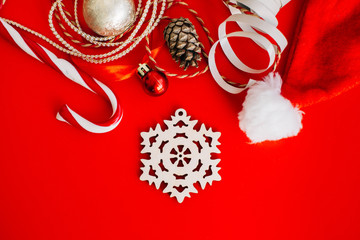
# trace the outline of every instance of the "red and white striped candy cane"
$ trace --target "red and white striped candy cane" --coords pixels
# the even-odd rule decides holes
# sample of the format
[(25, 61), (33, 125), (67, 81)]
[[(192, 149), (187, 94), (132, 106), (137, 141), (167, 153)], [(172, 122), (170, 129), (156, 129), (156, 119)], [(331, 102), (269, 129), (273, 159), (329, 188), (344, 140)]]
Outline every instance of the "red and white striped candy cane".
[(2, 19), (0, 19), (0, 35), (6, 38), (10, 42), (16, 45), (33, 57), (42, 62), (50, 66), (70, 79), (91, 91), (107, 99), (111, 105), (113, 111), (109, 120), (104, 123), (96, 124), (89, 121), (75, 112), (66, 105), (61, 108), (56, 117), (59, 120), (74, 126), (82, 128), (93, 133), (105, 133), (110, 131), (117, 127), (122, 118), (123, 112), (113, 92), (105, 85), (79, 69), (66, 60), (59, 58), (53, 53), (41, 45), (22, 35), (16, 30)]

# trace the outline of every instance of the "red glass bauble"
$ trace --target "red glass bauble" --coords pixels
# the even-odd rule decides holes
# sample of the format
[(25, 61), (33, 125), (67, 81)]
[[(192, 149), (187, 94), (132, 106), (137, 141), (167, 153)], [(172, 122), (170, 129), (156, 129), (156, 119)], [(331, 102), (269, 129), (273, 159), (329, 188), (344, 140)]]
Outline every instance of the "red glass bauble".
[(159, 96), (165, 93), (168, 87), (168, 82), (167, 78), (165, 74), (161, 72), (152, 70), (153, 71), (148, 72), (142, 79), (143, 83), (143, 86), (146, 92), (150, 95), (155, 96)]

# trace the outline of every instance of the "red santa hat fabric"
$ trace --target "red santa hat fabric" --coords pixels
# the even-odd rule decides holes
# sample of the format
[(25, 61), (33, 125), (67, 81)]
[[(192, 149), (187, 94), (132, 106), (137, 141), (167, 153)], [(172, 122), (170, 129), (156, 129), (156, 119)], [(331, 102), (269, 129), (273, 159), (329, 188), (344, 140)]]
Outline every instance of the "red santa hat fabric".
[(360, 1), (356, 0), (341, 1), (339, 0), (328, 1), (322, 0), (306, 0), (301, 14), (299, 19), (297, 33), (293, 43), (290, 44), (291, 49), (283, 78), (284, 82), (282, 90), (283, 95), (292, 101), (292, 103), (301, 107), (307, 106), (336, 96), (352, 88), (360, 83)]

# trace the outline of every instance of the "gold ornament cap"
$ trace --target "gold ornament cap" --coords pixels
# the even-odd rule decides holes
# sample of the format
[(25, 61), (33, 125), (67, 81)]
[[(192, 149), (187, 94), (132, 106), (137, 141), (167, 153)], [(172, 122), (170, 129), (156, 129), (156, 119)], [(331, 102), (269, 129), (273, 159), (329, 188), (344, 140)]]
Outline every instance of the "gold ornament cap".
[(149, 66), (148, 64), (144, 63), (143, 64), (139, 64), (139, 66), (137, 70), (138, 75), (142, 78), (149, 72), (152, 70)]

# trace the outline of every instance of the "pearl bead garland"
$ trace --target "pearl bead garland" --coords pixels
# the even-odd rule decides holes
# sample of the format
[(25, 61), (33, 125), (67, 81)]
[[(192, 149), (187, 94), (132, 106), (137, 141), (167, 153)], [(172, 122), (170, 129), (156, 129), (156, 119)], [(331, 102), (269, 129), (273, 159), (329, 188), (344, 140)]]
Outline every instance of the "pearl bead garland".
[[(134, 29), (126, 40), (117, 42), (104, 42), (106, 41), (113, 40), (116, 36), (106, 37), (96, 37), (86, 33), (82, 30), (79, 22), (77, 13), (78, 7), (78, 0), (74, 0), (74, 14), (76, 26), (68, 19), (63, 9), (63, 5), (62, 0), (56, 0), (52, 5), (48, 17), (49, 27), (56, 38), (61, 44), (61, 45), (51, 40), (43, 35), (24, 26), (16, 22), (4, 18), (0, 18), (8, 23), (32, 34), (44, 40), (57, 49), (67, 54), (81, 58), (90, 63), (100, 64), (110, 62), (118, 59), (124, 56), (133, 50), (140, 42), (142, 40), (153, 31), (160, 21), (165, 11), (167, 0), (156, 0), (152, 2), (152, 0), (147, 0), (143, 11), (139, 21)], [(88, 55), (82, 52), (71, 45), (58, 33), (54, 26), (53, 19), (53, 14), (56, 9), (58, 9), (62, 18), (71, 29), (91, 43), (97, 46), (104, 47), (118, 47), (113, 50), (103, 54)], [(142, 33), (138, 36), (135, 36), (143, 25), (152, 4), (152, 14), (146, 27)], [(140, 15), (142, 3), (142, 0), (139, 0), (136, 12), (136, 16)], [(159, 1), (162, 3), (160, 11), (157, 16), (157, 10)]]

